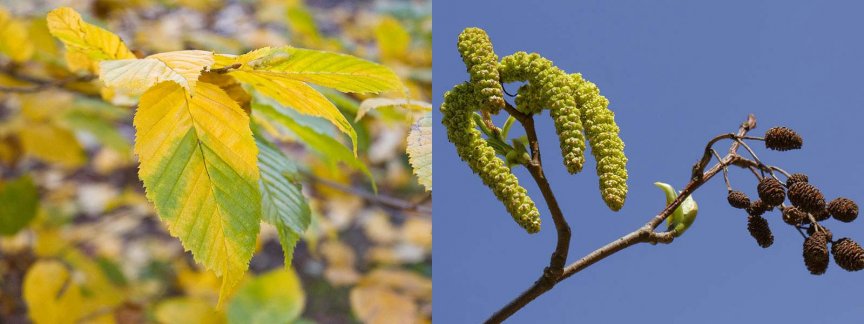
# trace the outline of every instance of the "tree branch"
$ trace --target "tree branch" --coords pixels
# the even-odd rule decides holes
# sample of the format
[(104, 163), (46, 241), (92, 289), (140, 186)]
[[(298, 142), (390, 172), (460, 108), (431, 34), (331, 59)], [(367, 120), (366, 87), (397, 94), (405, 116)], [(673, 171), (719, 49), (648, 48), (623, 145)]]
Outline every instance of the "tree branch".
[[(543, 275), (529, 288), (491, 316), (485, 323), (500, 323), (541, 295), (550, 290), (558, 283), (588, 267), (620, 251), (640, 243), (672, 243), (677, 233), (673, 231), (656, 233), (656, 228), (678, 208), (688, 196), (728, 166), (733, 165), (748, 167), (758, 163), (739, 156), (737, 152), (741, 141), (733, 141), (728, 154), (707, 171), (704, 171), (711, 159), (714, 144), (723, 139), (740, 139), (757, 126), (755, 118), (751, 113), (745, 122), (741, 124), (736, 134), (729, 133), (718, 136), (708, 142), (703, 156), (692, 169), (691, 180), (686, 184), (677, 198), (640, 228), (613, 241), (589, 253), (566, 267), (560, 273), (554, 268), (562, 251), (566, 263), (566, 257), (570, 239), (570, 229), (559, 208), (549, 185), (544, 176), (539, 157), (539, 144), (535, 151), (536, 135), (532, 117), (517, 111), (508, 103), (505, 109), (519, 121), (525, 128), (532, 146), (532, 161), (527, 166), (544, 195), (552, 213), (558, 230), (558, 243), (549, 266), (544, 271)], [(566, 227), (566, 231), (560, 227), (558, 219)], [(566, 239), (566, 243), (562, 250), (561, 244)]]
[(21, 93), (33, 93), (52, 88), (63, 88), (64, 90), (67, 84), (78, 82), (88, 82), (93, 80), (97, 77), (94, 75), (74, 76), (56, 80), (46, 80), (18, 74), (8, 73), (14, 78), (33, 84), (33, 86), (25, 87), (12, 87), (0, 86), (0, 92)]
[(428, 201), (428, 196), (416, 202), (412, 202), (398, 198), (381, 194), (375, 194), (365, 190), (349, 186), (336, 182), (318, 177), (304, 172), (304, 174), (310, 181), (324, 185), (337, 190), (357, 196), (371, 203), (401, 210), (408, 211), (413, 211), (431, 214), (433, 209), (424, 203)]

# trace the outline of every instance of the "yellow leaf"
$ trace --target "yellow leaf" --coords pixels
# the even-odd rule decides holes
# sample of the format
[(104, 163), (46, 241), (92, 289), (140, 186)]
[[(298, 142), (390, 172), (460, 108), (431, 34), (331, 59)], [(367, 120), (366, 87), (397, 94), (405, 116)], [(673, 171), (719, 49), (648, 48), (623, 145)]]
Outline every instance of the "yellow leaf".
[(251, 96), (245, 91), (240, 83), (233, 77), (227, 74), (223, 74), (210, 72), (203, 72), (199, 78), (199, 82), (205, 82), (219, 86), (224, 91), (248, 113), (250, 108)]
[(244, 283), (232, 300), (227, 310), (228, 319), (232, 323), (265, 324), (274, 323), (290, 323), (300, 315), (305, 303), (305, 297), (300, 280), (292, 268), (274, 270), (260, 275)]
[(155, 317), (157, 322), (166, 324), (173, 323), (206, 324), (214, 323), (212, 324), (224, 323), (225, 319), (223, 314), (216, 311), (216, 309), (206, 302), (202, 300), (188, 297), (176, 297), (164, 300), (157, 304), (155, 308)]
[(23, 22), (12, 17), (8, 11), (4, 8), (0, 6), (0, 53), (6, 54), (14, 61), (19, 63), (29, 60), (34, 52), (34, 48), (33, 43), (29, 40), (28, 35), (27, 27)]
[(424, 186), (427, 191), (432, 191), (432, 142), (431, 111), (419, 117), (412, 126), (407, 139), (407, 146), (406, 151), (409, 157), (409, 162), (413, 169), (414, 174), (418, 177), (418, 182)]
[(85, 54), (77, 49), (71, 48), (67, 48), (64, 54), (64, 58), (68, 69), (73, 72), (82, 72), (99, 73), (99, 62), (91, 59)]
[(358, 280), (359, 275), (355, 269), (356, 256), (353, 250), (349, 246), (339, 241), (333, 240), (329, 240), (321, 244), (320, 250), (322, 254), (328, 262), (328, 266), (324, 274), (326, 279), (333, 285), (338, 286), (352, 284)]
[(217, 86), (202, 82), (198, 84), (195, 96), (188, 98), (183, 88), (174, 82), (163, 82), (153, 87), (142, 96), (134, 121), (136, 130), (135, 151), (140, 161), (139, 176), (145, 184), (147, 198), (154, 203), (158, 214), (167, 224), (170, 233), (180, 239), (185, 249), (191, 250), (195, 260), (221, 277), (220, 303), (228, 297), (243, 276), (253, 253), (259, 228), (261, 200), (258, 188), (259, 172), (257, 164), (257, 150), (249, 125), (249, 118), (235, 102)]
[(432, 224), (431, 219), (411, 217), (406, 220), (401, 229), (401, 237), (404, 242), (421, 247), (427, 250), (432, 249)]
[(82, 147), (72, 132), (51, 123), (33, 123), (19, 129), (19, 138), (25, 153), (47, 162), (56, 163), (69, 168), (74, 168), (82, 166), (86, 161), (86, 156)]
[(24, 299), (27, 303), (29, 317), (37, 324), (45, 323), (52, 324), (75, 323), (82, 315), (82, 298), (80, 286), (74, 282), (69, 270), (59, 261), (39, 261), (32, 265), (25, 276), (23, 286)]
[(390, 289), (377, 286), (359, 286), (352, 289), (350, 293), (351, 308), (360, 320), (365, 323), (382, 324), (389, 324), (414, 323), (417, 317), (418, 311), (416, 304), (408, 297), (397, 293)]
[(374, 109), (386, 107), (398, 106), (411, 111), (431, 112), (432, 108), (431, 103), (416, 100), (406, 99), (376, 98), (370, 98), (361, 102), (354, 121), (359, 121), (365, 114)]
[(44, 17), (41, 17), (30, 20), (28, 26), (28, 36), (34, 47), (34, 58), (45, 61), (52, 62), (57, 59), (59, 53), (56, 41), (49, 32), (46, 21)]
[(214, 301), (218, 299), (218, 294), (221, 282), (219, 278), (212, 272), (208, 271), (199, 271), (194, 265), (190, 265), (184, 260), (174, 261), (174, 268), (177, 275), (177, 284), (186, 296), (193, 297), (204, 300)]
[(394, 59), (403, 57), (407, 54), (411, 39), (409, 34), (397, 19), (385, 15), (374, 29), (376, 40), (377, 38), (379, 52), (382, 59)]
[(287, 78), (271, 75), (263, 75), (256, 72), (246, 71), (236, 71), (229, 74), (239, 81), (250, 85), (264, 95), (272, 98), (284, 106), (289, 107), (303, 114), (325, 118), (336, 126), (341, 131), (351, 138), (355, 155), (357, 151), (357, 136), (356, 132), (346, 118), (341, 113), (336, 106), (319, 92), (305, 83)]
[(431, 300), (433, 285), (431, 279), (415, 272), (396, 268), (380, 268), (372, 271), (361, 279), (358, 285), (365, 286), (377, 286), (390, 288), (416, 298), (427, 300)]
[(270, 50), (267, 54), (240, 68), (244, 70), (254, 70), (259, 73), (311, 83), (345, 92), (368, 93), (378, 93), (386, 91), (402, 89), (402, 83), (393, 71), (382, 65), (345, 54), (289, 47), (283, 47)]
[(187, 50), (155, 54), (142, 59), (108, 60), (100, 63), (100, 78), (107, 86), (121, 91), (127, 94), (136, 95), (142, 93), (154, 85), (167, 81), (173, 81), (180, 85), (190, 93), (194, 95), (194, 88), (199, 76), (204, 69), (214, 64), (213, 52), (194, 50)]
[(126, 59), (132, 59), (136, 56), (129, 50), (118, 36), (106, 30), (83, 21), (80, 15), (73, 9), (66, 7), (62, 7), (49, 12), (47, 16), (48, 27), (52, 35), (61, 40), (67, 48), (81, 54), (94, 61)]

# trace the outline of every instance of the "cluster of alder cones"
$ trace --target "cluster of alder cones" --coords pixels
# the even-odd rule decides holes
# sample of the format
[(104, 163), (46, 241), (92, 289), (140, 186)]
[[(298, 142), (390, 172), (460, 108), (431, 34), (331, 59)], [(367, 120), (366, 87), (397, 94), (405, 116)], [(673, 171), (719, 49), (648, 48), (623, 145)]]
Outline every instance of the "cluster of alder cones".
[[(833, 218), (841, 222), (848, 223), (854, 221), (858, 215), (858, 206), (853, 200), (841, 197), (827, 203), (824, 196), (819, 189), (810, 183), (807, 175), (800, 173), (788, 175), (784, 184), (771, 173), (760, 178), (757, 188), (759, 199), (752, 202), (744, 192), (729, 189), (728, 202), (732, 207), (746, 210), (748, 214), (748, 230), (760, 247), (767, 248), (773, 244), (774, 237), (763, 214), (777, 207), (781, 212), (783, 221), (799, 230), (805, 237), (803, 248), (804, 263), (809, 271), (816, 276), (826, 272), (830, 260), (829, 251), (838, 266), (848, 271), (858, 271), (864, 269), (864, 248), (850, 238), (841, 238), (835, 241), (831, 232), (821, 222)], [(766, 148), (779, 151), (784, 151), (802, 148), (803, 140), (796, 132), (784, 127), (774, 127), (767, 131), (764, 138)], [(783, 204), (787, 199), (791, 205)]]

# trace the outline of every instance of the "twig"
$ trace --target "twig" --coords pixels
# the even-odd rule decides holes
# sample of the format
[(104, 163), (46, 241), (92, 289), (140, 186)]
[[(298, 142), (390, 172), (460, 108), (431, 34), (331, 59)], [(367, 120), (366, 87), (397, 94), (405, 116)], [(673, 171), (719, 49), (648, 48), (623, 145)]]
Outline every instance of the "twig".
[[(732, 191), (731, 183), (730, 182), (728, 172), (728, 167), (724, 165), (723, 170), (724, 179), (727, 189), (727, 191)], [(716, 150), (711, 149), (712, 153), (716, 158), (718, 162), (722, 162), (722, 159), (716, 151)]]
[(50, 88), (65, 88), (66, 84), (77, 82), (88, 82), (93, 80), (97, 77), (94, 75), (74, 76), (58, 80), (46, 80), (12, 73), (8, 73), (14, 78), (30, 83), (35, 85), (28, 87), (12, 87), (0, 86), (0, 92), (21, 93), (33, 93), (49, 89)]
[(509, 317), (528, 303), (552, 288), (559, 280), (563, 273), (569, 252), (569, 246), (571, 238), (571, 229), (564, 216), (543, 170), (538, 138), (535, 129), (533, 116), (519, 112), (508, 102), (505, 106), (506, 110), (522, 124), (527, 136), (532, 155), (531, 160), (527, 163), (526, 167), (541, 191), (552, 216), (557, 232), (557, 240), (556, 247), (551, 256), (549, 264), (531, 287), (487, 320), (487, 323), (498, 323)]
[(334, 189), (357, 196), (371, 203), (402, 210), (409, 211), (413, 211), (431, 214), (433, 209), (424, 203), (429, 199), (425, 198), (415, 203), (410, 201), (382, 194), (375, 194), (365, 190), (349, 186), (336, 182), (318, 177), (307, 173), (303, 173), (310, 181), (325, 185)]
[(220, 68), (212, 69), (211, 69), (206, 72), (210, 72), (222, 74), (230, 72), (230, 70), (239, 68), (243, 65), (239, 63), (236, 63), (231, 65)]
[[(534, 177), (543, 192), (555, 220), (559, 238), (553, 257), (553, 262), (545, 269), (543, 274), (532, 286), (496, 312), (485, 323), (500, 323), (541, 295), (550, 290), (558, 283), (588, 267), (622, 250), (639, 243), (648, 243), (655, 244), (659, 243), (670, 244), (674, 239), (676, 232), (656, 232), (655, 229), (679, 207), (688, 196), (722, 170), (730, 165), (739, 165), (739, 159), (744, 159), (736, 153), (741, 142), (736, 141), (732, 143), (728, 154), (707, 171), (703, 171), (711, 159), (713, 144), (722, 139), (733, 138), (744, 136), (749, 131), (756, 127), (756, 121), (753, 115), (749, 115), (747, 121), (741, 124), (737, 134), (726, 134), (713, 138), (707, 145), (703, 157), (693, 168), (693, 175), (690, 181), (683, 189), (676, 199), (640, 228), (597, 249), (564, 268), (559, 276), (549, 279), (558, 273), (552, 267), (562, 242), (562, 232), (558, 225), (557, 217), (564, 218), (556, 203), (554, 205), (548, 202), (555, 202), (553, 193), (549, 190), (548, 196), (544, 187), (548, 188), (548, 183), (542, 175), (542, 166), (539, 162), (539, 147), (535, 150), (536, 134), (532, 135), (534, 131), (533, 118), (517, 111), (509, 104), (504, 108), (521, 122), (525, 128), (532, 146), (534, 157), (529, 165), (529, 172), (533, 167), (532, 176), (537, 172), (541, 177)], [(569, 246), (569, 225), (566, 232), (567, 246)], [(704, 162), (706, 154), (708, 161)]]

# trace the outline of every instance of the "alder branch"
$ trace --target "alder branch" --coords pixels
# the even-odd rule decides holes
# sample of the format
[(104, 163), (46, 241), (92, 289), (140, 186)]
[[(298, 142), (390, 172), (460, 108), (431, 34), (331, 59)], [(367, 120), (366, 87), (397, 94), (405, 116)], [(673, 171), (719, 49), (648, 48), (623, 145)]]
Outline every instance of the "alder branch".
[[(565, 232), (559, 227), (557, 218), (561, 218), (563, 225), (567, 225), (559, 209), (553, 193), (549, 187), (548, 181), (543, 177), (542, 166), (539, 162), (539, 145), (537, 141), (532, 118), (516, 110), (508, 103), (505, 109), (519, 121), (525, 128), (532, 150), (532, 162), (526, 165), (543, 193), (558, 228), (558, 242), (549, 267), (545, 269), (542, 275), (533, 285), (487, 319), (486, 323), (499, 323), (508, 318), (538, 297), (551, 289), (558, 283), (594, 264), (620, 251), (639, 243), (664, 244), (672, 243), (676, 234), (674, 231), (657, 232), (656, 228), (680, 206), (688, 196), (728, 166), (738, 166), (746, 169), (753, 166), (768, 168), (761, 163), (744, 158), (737, 153), (742, 138), (751, 130), (756, 127), (755, 117), (751, 114), (745, 122), (741, 124), (737, 133), (724, 134), (711, 139), (706, 146), (704, 156), (693, 166), (691, 180), (683, 189), (677, 198), (640, 228), (613, 241), (591, 252), (559, 271), (553, 268), (559, 253), (563, 252), (565, 259), (570, 239), (570, 229), (568, 225)], [(733, 139), (729, 153), (707, 171), (705, 169), (711, 160), (714, 144), (724, 139)], [(561, 249), (561, 243), (566, 240), (565, 248)]]

